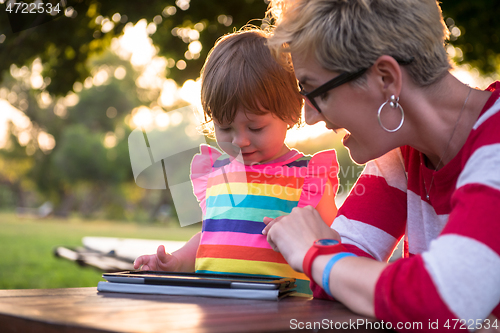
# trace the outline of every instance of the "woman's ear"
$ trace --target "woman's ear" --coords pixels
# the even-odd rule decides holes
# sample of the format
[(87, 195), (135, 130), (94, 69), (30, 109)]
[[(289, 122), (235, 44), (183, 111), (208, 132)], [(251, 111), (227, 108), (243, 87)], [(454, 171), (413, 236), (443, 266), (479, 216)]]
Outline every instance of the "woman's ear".
[(397, 61), (391, 56), (383, 55), (377, 59), (372, 68), (373, 73), (376, 75), (376, 83), (387, 100), (392, 95), (399, 96), (401, 91), (402, 83), (402, 75), (401, 68)]

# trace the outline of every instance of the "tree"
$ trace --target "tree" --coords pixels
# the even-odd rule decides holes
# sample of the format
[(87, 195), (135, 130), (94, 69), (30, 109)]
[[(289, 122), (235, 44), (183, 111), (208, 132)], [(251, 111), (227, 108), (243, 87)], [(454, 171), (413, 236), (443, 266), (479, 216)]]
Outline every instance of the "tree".
[[(126, 138), (130, 130), (124, 123), (124, 119), (132, 109), (141, 104), (136, 95), (135, 81), (138, 75), (129, 63), (108, 52), (91, 60), (91, 68), (95, 68), (101, 72), (111, 73), (105, 81), (61, 98), (53, 98), (32, 88), (30, 78), (38, 73), (34, 66), (14, 70), (5, 75), (4, 86), (0, 91), (3, 96), (7, 95), (11, 103), (23, 112), (31, 122), (24, 134), (24, 144), (20, 144), (20, 129), (12, 125), (9, 130), (10, 136), (7, 147), (0, 149), (0, 184), (6, 186), (17, 198), (15, 204), (19, 206), (34, 205), (23, 198), (27, 188), (35, 188), (45, 199), (53, 202), (56, 206), (55, 213), (64, 217), (75, 207), (89, 216), (100, 204), (106, 204), (120, 196), (110, 194), (123, 182), (133, 181), (130, 165)], [(47, 150), (40, 146), (39, 137), (41, 132), (53, 139), (54, 145)], [(118, 80), (112, 73), (119, 67), (125, 75)]]
[(441, 2), (444, 17), (451, 31), (451, 45), (458, 47), (462, 50), (463, 56), (458, 56), (456, 60), (460, 63), (468, 63), (479, 70), (484, 74), (490, 74), (498, 71), (498, 67), (500, 63), (500, 26), (497, 21), (500, 16), (500, 2), (496, 0), (476, 0), (472, 1), (463, 0), (459, 1), (445, 1)]
[[(185, 69), (181, 66), (172, 68), (168, 75), (179, 83), (198, 77), (204, 59), (218, 37), (242, 26), (253, 19), (263, 18), (267, 6), (263, 0), (225, 1), (188, 0), (166, 1), (153, 0), (146, 3), (138, 1), (103, 0), (69, 0), (66, 6), (60, 5), (61, 11), (53, 17), (47, 14), (9, 14), (3, 9), (0, 14), (0, 58), (0, 76), (14, 64), (21, 67), (32, 63), (34, 59), (40, 58), (44, 66), (43, 76), (51, 80), (46, 90), (53, 95), (64, 95), (72, 89), (74, 82), (83, 82), (89, 75), (89, 70), (86, 65), (89, 58), (109, 47), (113, 38), (121, 34), (127, 23), (134, 24), (144, 18), (151, 24), (150, 29), (156, 29), (153, 39), (161, 55), (176, 61), (183, 60), (188, 64)], [(186, 54), (190, 42), (198, 40), (203, 48), (198, 55), (189, 60)], [(50, 0), (54, 7), (58, 3), (54, 0)], [(11, 33), (12, 28), (20, 31)]]
[[(173, 67), (168, 75), (180, 84), (187, 79), (193, 79), (197, 77), (207, 53), (218, 37), (255, 19), (254, 24), (260, 25), (259, 19), (263, 18), (267, 5), (263, 0), (227, 1), (187, 0), (149, 1), (145, 3), (137, 1), (101, 0), (70, 0), (60, 2), (60, 12), (54, 16), (43, 14), (9, 14), (3, 9), (0, 14), (0, 78), (2, 73), (9, 70), (11, 64), (15, 64), (19, 67), (32, 63), (35, 58), (39, 57), (44, 65), (44, 77), (51, 80), (46, 89), (52, 94), (63, 95), (72, 89), (74, 82), (82, 82), (90, 74), (86, 62), (91, 56), (107, 48), (113, 38), (121, 34), (126, 24), (145, 19), (153, 26), (149, 28), (157, 31), (151, 36), (161, 55), (178, 62), (183, 59), (187, 64), (185, 70)], [(500, 14), (500, 3), (494, 0), (458, 1), (443, 1), (441, 5), (450, 28), (456, 28), (452, 37), (451, 44), (461, 49), (464, 54), (456, 59), (460, 62), (470, 63), (484, 73), (493, 73), (498, 65), (498, 54), (500, 54), (500, 26), (496, 23)], [(194, 58), (186, 54), (189, 43), (196, 40), (200, 41), (202, 48), (201, 53)], [(55, 0), (51, 0), (46, 3), (58, 4)], [(6, 7), (8, 2), (2, 1)]]
[[(10, 124), (11, 129), (10, 129), (9, 133), (11, 137), (9, 141), (10, 142), (10, 146), (8, 150), (0, 150), (0, 185), (6, 186), (14, 196), (10, 198), (16, 206), (20, 207), (25, 206), (25, 193), (23, 190), (23, 182), (26, 188), (26, 183), (30, 183), (28, 175), (32, 169), (34, 164), (34, 160), (31, 156), (27, 156), (25, 150), (20, 146), (18, 141), (13, 137), (15, 132), (14, 125)], [(0, 207), (6, 204), (6, 198), (0, 198)]]
[[(11, 13), (1, 10), (0, 15), (0, 75), (3, 79), (3, 86), (18, 96), (11, 102), (30, 118), (34, 128), (29, 145), (30, 151), (18, 145), (15, 137), (11, 135), (11, 141), (17, 144), (2, 152), (4, 156), (11, 156), (13, 147), (24, 154), (18, 158), (19, 163), (28, 160), (31, 167), (23, 172), (23, 177), (32, 181), (45, 197), (49, 197), (57, 206), (56, 211), (65, 216), (75, 204), (90, 207), (89, 202), (98, 197), (94, 193), (103, 194), (121, 181), (131, 179), (125, 135), (119, 139), (115, 148), (107, 149), (102, 146), (103, 137), (122, 127), (122, 132), (128, 128), (122, 126), (125, 115), (141, 104), (149, 104), (153, 99), (135, 85), (136, 75), (133, 68), (106, 51), (116, 37), (120, 35), (126, 27), (143, 19), (149, 21), (148, 30), (153, 36), (159, 54), (175, 64), (165, 74), (179, 83), (198, 77), (204, 59), (217, 38), (245, 24), (252, 18), (264, 17), (266, 5), (263, 0), (229, 1), (225, 3), (216, 2), (180, 0), (174, 1), (150, 1), (146, 4), (137, 2), (80, 0), (59, 2), (50, 1), (51, 6), (60, 10), (52, 16), (46, 13), (28, 14), (12, 13), (13, 7), (1, 0)], [(81, 90), (82, 83), (95, 75), (94, 70), (119, 66), (125, 69), (128, 79)], [(37, 136), (40, 131), (49, 134), (57, 144), (54, 150), (45, 153), (38, 148)], [(88, 200), (74, 197), (83, 186), (89, 189)], [(39, 84), (33, 86), (32, 75), (38, 74)], [(39, 102), (44, 95), (50, 101), (41, 107)], [(71, 98), (76, 99), (76, 103), (63, 103), (59, 101)], [(22, 198), (22, 188), (16, 183), (11, 183), (20, 189), (18, 197)], [(92, 209), (83, 208), (85, 214), (90, 213)], [(108, 116), (108, 109), (112, 109), (113, 117)], [(122, 173), (124, 166), (129, 173)], [(50, 2), (44, 1), (45, 9)], [(110, 160), (109, 153), (116, 159)], [(108, 166), (116, 171), (111, 173)], [(64, 99), (58, 97), (68, 94)]]

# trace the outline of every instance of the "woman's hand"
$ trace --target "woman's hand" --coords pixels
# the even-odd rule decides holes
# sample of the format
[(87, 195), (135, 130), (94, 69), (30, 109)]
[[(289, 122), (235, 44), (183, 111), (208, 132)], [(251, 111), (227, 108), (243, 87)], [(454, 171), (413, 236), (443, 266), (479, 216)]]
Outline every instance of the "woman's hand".
[(134, 269), (148, 270), (159, 271), (170, 271), (174, 272), (177, 271), (180, 265), (179, 261), (176, 256), (166, 252), (164, 246), (160, 245), (157, 249), (157, 253), (150, 255), (144, 255), (137, 258), (134, 262)]
[(303, 208), (294, 207), (290, 214), (286, 216), (281, 216), (275, 219), (263, 218), (266, 225), (262, 233), (267, 236), (267, 240), (274, 250), (281, 253), (294, 270), (302, 272), (302, 263), (305, 255), (315, 240), (322, 238), (330, 238), (340, 241), (340, 236), (337, 232), (326, 225), (317, 211), (311, 205)]

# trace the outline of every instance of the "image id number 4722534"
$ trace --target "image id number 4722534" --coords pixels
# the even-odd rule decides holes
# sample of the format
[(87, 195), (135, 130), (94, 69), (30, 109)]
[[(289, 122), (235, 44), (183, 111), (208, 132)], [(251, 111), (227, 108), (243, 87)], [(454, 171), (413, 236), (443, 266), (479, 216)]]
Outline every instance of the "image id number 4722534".
[(39, 1), (31, 3), (21, 2), (15, 2), (9, 1), (6, 5), (6, 12), (13, 14), (41, 14), (45, 13), (50, 14), (57, 14), (61, 11), (59, 2), (55, 5), (49, 2), (45, 3)]

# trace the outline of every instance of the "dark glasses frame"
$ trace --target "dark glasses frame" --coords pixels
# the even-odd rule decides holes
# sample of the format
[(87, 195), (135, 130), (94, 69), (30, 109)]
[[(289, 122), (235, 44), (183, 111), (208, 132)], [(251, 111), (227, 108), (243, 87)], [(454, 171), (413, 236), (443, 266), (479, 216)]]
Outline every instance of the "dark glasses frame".
[[(317, 104), (314, 99), (319, 96), (337, 87), (355, 79), (363, 75), (369, 68), (370, 67), (363, 68), (358, 71), (353, 73), (345, 72), (342, 73), (318, 87), (310, 92), (305, 91), (299, 81), (300, 93), (305, 99), (308, 102), (320, 113), (323, 113)], [(399, 64), (404, 65), (408, 65), (414, 60), (414, 56), (408, 60), (395, 59)]]

